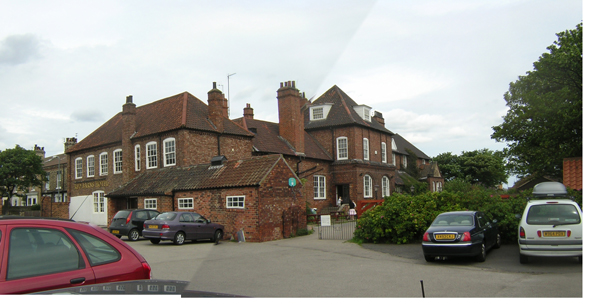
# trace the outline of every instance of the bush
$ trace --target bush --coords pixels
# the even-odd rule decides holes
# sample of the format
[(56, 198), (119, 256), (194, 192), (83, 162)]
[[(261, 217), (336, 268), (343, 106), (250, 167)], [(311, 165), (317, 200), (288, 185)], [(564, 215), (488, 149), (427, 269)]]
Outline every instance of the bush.
[(33, 204), (32, 206), (31, 204), (30, 210), (33, 211), (37, 211), (41, 210), (41, 206), (38, 204)]

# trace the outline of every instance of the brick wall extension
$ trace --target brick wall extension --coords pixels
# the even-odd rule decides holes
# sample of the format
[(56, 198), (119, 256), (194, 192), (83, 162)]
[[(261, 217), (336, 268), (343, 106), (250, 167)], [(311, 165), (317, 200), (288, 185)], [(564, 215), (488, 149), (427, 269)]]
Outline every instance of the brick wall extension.
[(44, 217), (60, 218), (65, 219), (69, 219), (69, 202), (53, 202), (52, 197), (48, 196), (43, 196), (41, 202), (41, 216)]

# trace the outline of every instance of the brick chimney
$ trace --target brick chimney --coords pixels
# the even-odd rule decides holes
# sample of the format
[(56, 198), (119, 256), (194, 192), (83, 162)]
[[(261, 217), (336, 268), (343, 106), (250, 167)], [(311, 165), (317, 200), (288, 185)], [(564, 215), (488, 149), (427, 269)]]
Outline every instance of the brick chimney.
[(383, 117), (381, 112), (375, 111), (374, 110), (374, 114), (373, 119), (383, 126), (385, 126), (384, 118)]
[(289, 142), (295, 149), (296, 153), (305, 153), (304, 142), (304, 116), (302, 112), (301, 107), (307, 103), (306, 99), (300, 94), (299, 90), (295, 88), (295, 81), (281, 82), (280, 87), (277, 91), (278, 106), (279, 114), (279, 135)]
[(208, 103), (209, 119), (216, 127), (218, 132), (223, 132), (224, 129), (223, 124), (225, 118), (228, 118), (228, 113), (227, 100), (224, 95), (217, 87), (216, 82), (213, 82), (213, 87), (208, 93)]
[(64, 152), (65, 152), (72, 147), (78, 143), (76, 142), (78, 142), (76, 137), (71, 137), (73, 138), (66, 138), (64, 144)]
[(136, 134), (136, 106), (133, 102), (133, 96), (130, 95), (126, 97), (126, 103), (122, 107), (122, 142), (121, 146), (122, 152), (122, 165), (123, 181), (125, 182), (133, 177), (133, 166), (134, 158), (133, 145), (131, 139)]
[(36, 143), (34, 146), (34, 150), (35, 154), (41, 157), (42, 159), (45, 158), (45, 152), (44, 147), (39, 147)]
[(246, 108), (243, 109), (243, 117), (247, 119), (253, 119), (253, 107), (252, 109), (249, 103), (247, 103)]

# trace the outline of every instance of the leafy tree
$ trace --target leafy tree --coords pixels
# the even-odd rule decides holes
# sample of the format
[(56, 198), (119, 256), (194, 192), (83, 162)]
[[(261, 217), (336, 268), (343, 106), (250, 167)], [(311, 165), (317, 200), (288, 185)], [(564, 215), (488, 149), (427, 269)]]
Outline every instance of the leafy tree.
[(7, 198), (8, 207), (11, 205), (10, 200), (12, 196), (24, 196), (21, 192), (27, 192), (28, 188), (32, 186), (42, 186), (46, 177), (45, 172), (42, 167), (42, 160), (40, 156), (36, 155), (34, 151), (25, 149), (17, 145), (12, 149), (8, 149), (0, 152), (0, 196)]
[(546, 49), (550, 52), (541, 55), (538, 61), (533, 64), (534, 69), (510, 84), (509, 90), (504, 97), (509, 108), (502, 124), (492, 127), (494, 131), (491, 138), (499, 142), (507, 142), (508, 146), (505, 150), (510, 171), (522, 177), (526, 175), (562, 177), (562, 166), (564, 157), (581, 157), (583, 144), (582, 131), (582, 69), (583, 31), (581, 22), (574, 30), (568, 30), (557, 34), (558, 40)]
[(507, 182), (508, 176), (502, 152), (498, 151), (492, 151), (488, 149), (463, 152), (459, 157), (449, 152), (443, 153), (433, 158), (434, 161), (438, 162), (438, 166), (444, 177), (447, 181), (458, 180), (462, 182), (467, 182), (471, 184), (479, 184), (486, 187), (493, 187)]

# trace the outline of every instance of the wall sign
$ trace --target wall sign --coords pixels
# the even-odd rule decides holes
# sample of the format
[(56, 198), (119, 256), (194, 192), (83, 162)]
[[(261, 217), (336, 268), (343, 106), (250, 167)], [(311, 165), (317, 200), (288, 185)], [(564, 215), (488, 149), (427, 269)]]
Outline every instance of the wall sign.
[(288, 183), (289, 187), (295, 187), (296, 185), (296, 179), (294, 178), (289, 178)]

